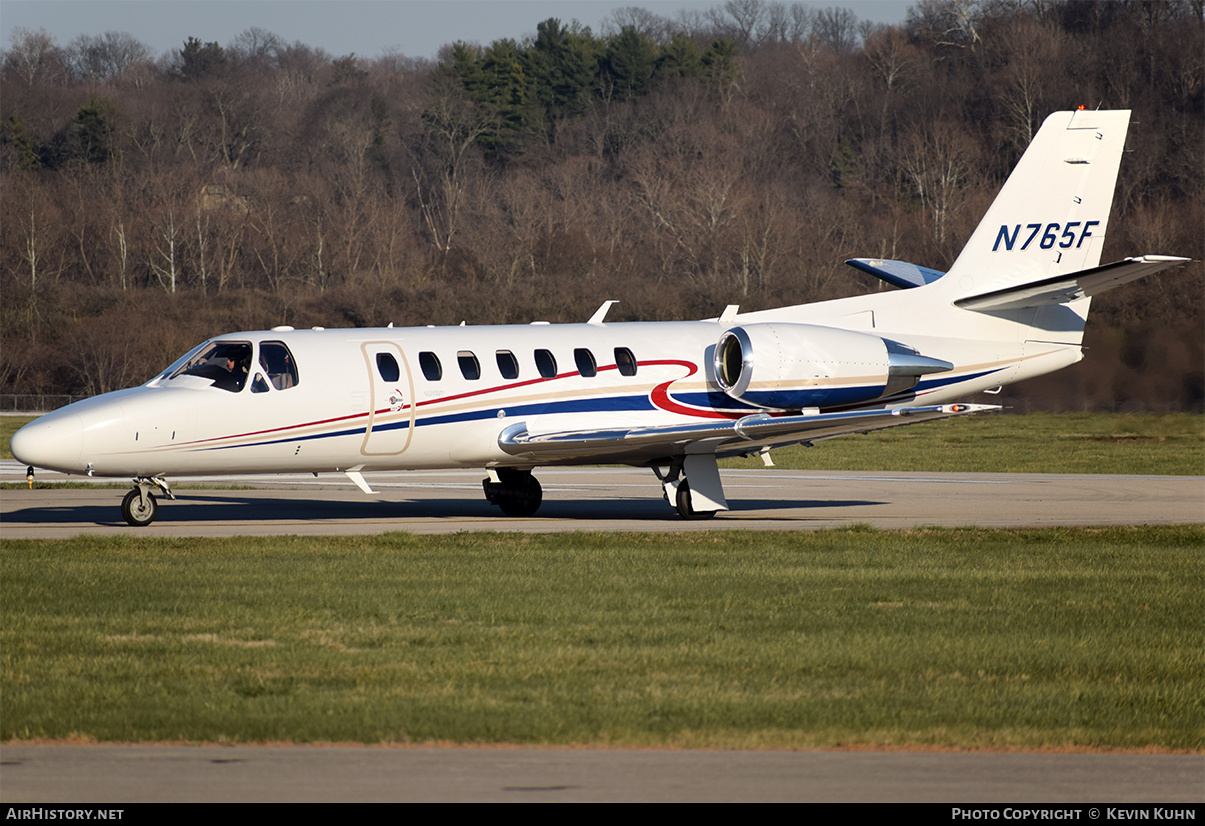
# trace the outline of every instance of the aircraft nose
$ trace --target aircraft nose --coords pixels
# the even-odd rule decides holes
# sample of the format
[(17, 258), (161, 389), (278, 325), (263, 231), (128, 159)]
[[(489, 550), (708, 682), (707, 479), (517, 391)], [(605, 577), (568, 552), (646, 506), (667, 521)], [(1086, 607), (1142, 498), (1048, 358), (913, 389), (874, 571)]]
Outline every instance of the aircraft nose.
[(83, 429), (81, 420), (76, 414), (58, 415), (50, 414), (34, 421), (19, 429), (11, 438), (10, 447), (14, 457), (24, 464), (39, 468), (57, 470), (65, 472), (78, 472), (83, 470), (80, 461), (83, 439)]

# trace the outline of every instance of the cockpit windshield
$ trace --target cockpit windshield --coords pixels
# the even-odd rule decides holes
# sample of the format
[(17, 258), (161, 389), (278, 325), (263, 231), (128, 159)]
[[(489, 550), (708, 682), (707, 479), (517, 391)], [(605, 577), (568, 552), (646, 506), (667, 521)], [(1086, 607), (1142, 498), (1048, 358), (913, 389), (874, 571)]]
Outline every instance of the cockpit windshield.
[(163, 379), (170, 381), (182, 376), (191, 376), (211, 380), (211, 385), (232, 392), (240, 392), (246, 383), (252, 360), (252, 344), (246, 341), (230, 341), (218, 340), (203, 346), (189, 357), (174, 365), (175, 369), (165, 375)]
[[(233, 392), (240, 392), (250, 381), (252, 393), (286, 390), (298, 385), (299, 374), (291, 352), (282, 341), (265, 341), (258, 344), (258, 360), (255, 359), (256, 349), (250, 341), (217, 340), (202, 344), (175, 362), (163, 372), (155, 382), (168, 382), (186, 377), (209, 380), (209, 385)], [(189, 381), (196, 386), (205, 386)]]

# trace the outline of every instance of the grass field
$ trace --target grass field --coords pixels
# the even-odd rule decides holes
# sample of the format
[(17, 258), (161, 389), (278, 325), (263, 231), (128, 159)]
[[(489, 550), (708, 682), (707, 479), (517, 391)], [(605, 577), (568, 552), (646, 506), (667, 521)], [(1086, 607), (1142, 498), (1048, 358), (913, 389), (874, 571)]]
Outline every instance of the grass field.
[[(1139, 414), (997, 414), (943, 421), (824, 441), (812, 448), (790, 447), (772, 452), (776, 465), (792, 469), (1006, 472), (1111, 473), (1158, 475), (1205, 475), (1205, 416), (1194, 414), (1141, 415)], [(13, 432), (30, 419), (0, 416), (0, 456), (11, 459), (8, 442)], [(724, 467), (760, 467), (760, 458), (728, 460)]]
[[(1193, 414), (1148, 415), (1087, 413), (1083, 414), (993, 414), (942, 421), (823, 441), (812, 448), (794, 447), (774, 451), (772, 455), (777, 466), (796, 469), (924, 471), (929, 472), (1102, 473), (1157, 475), (1205, 475), (1205, 416)], [(759, 457), (733, 461), (732, 467), (760, 467)]]
[(968, 749), (1037, 748), (1202, 750), (1205, 713), (1201, 616), (1205, 528), (1199, 526), (1015, 531), (962, 529), (892, 532), (858, 529), (782, 534), (727, 532), (673, 535), (493, 534), (417, 537), (401, 534), (346, 538), (132, 539), (123, 537), (0, 542), (0, 738), (237, 742), (295, 741), (517, 743), (750, 748), (918, 744)]

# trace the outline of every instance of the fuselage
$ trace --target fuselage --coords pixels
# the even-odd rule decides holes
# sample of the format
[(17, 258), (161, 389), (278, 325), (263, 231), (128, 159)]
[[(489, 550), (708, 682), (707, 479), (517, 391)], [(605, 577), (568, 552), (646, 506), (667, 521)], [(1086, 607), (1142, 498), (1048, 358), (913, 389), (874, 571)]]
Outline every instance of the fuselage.
[[(941, 315), (976, 315), (978, 337), (937, 336), (912, 309), (928, 287), (702, 321), (310, 330), (279, 329), (225, 335), (202, 344), (145, 385), (99, 396), (46, 415), (21, 430), (12, 441), (13, 454), (26, 464), (72, 473), (102, 476), (150, 476), (253, 472), (315, 472), (522, 465), (498, 447), (500, 431), (522, 421), (529, 432), (672, 425), (782, 411), (759, 403), (756, 386), (744, 399), (727, 395), (716, 379), (713, 354), (720, 335), (732, 327), (777, 321), (800, 322), (891, 338), (953, 365), (953, 369), (923, 377), (904, 393), (885, 396), (884, 377), (857, 364), (831, 365), (794, 384), (794, 409), (837, 410), (914, 401), (940, 403), (1017, 379), (1019, 371), (1046, 372), (1079, 359), (1078, 336), (1026, 352), (1026, 326), (1008, 318), (995, 320), (999, 335), (983, 339), (983, 316), (948, 309)], [(191, 368), (188, 360), (225, 352), (242, 360), (228, 379), (216, 360)]]

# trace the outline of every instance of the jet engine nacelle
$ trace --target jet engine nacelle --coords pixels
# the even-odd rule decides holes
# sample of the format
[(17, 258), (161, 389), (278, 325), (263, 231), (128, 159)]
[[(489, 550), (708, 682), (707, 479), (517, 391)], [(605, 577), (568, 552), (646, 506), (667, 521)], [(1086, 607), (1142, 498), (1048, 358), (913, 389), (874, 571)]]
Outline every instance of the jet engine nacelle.
[(924, 357), (905, 345), (867, 333), (814, 325), (791, 323), (755, 323), (732, 328), (721, 335), (714, 352), (714, 369), (718, 383), (728, 396), (764, 407), (786, 410), (797, 410), (810, 407), (823, 408), (862, 403), (898, 394), (916, 386), (921, 375), (953, 369), (950, 362)]

